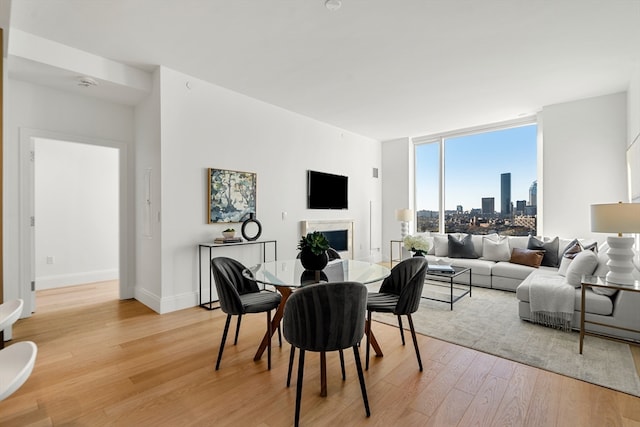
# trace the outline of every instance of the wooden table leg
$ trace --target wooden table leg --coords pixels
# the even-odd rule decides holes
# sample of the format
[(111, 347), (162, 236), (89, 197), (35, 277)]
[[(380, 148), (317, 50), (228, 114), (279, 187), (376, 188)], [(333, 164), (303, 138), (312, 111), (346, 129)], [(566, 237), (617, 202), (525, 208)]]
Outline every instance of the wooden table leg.
[[(382, 357), (383, 355), (381, 348), (378, 343), (373, 332), (371, 330), (370, 343), (375, 352), (377, 357)], [(365, 336), (368, 332), (369, 327), (368, 322), (365, 322)]]
[[(276, 289), (281, 293), (282, 297), (281, 301), (273, 316), (272, 321), (272, 329), (271, 327), (272, 335), (276, 331), (280, 323), (283, 316), (285, 303), (288, 298), (292, 292), (291, 288), (287, 287), (276, 286)], [(267, 330), (262, 340), (254, 357), (254, 361), (260, 360), (262, 355), (267, 347), (269, 340), (269, 334)]]

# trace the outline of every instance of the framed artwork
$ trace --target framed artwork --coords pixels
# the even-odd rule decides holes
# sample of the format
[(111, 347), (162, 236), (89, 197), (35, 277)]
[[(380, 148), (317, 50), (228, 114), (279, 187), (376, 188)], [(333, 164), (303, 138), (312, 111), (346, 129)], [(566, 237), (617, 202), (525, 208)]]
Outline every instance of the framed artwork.
[(209, 168), (208, 171), (208, 223), (236, 223), (240, 222), (251, 213), (256, 213), (256, 173)]

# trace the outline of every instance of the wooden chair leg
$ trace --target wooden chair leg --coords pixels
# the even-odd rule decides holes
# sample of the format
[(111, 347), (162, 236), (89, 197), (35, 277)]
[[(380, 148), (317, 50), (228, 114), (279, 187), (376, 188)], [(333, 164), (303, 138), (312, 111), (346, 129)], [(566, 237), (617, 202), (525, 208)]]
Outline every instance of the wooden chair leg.
[(295, 352), (295, 348), (292, 344), (291, 347), (289, 360), (289, 364), (288, 371), (286, 387), (290, 387), (290, 383), (294, 358)]
[(402, 321), (401, 315), (397, 315), (399, 327), (402, 343), (403, 347), (405, 344), (405, 340)]
[(346, 380), (346, 376), (345, 367), (343, 350), (341, 349), (340, 348), (339, 353), (341, 368), (342, 378), (344, 382)]
[(369, 370), (370, 345), (371, 329), (372, 326), (371, 321), (371, 311), (369, 311), (368, 310), (366, 323), (368, 327), (367, 328), (366, 350), (366, 361), (365, 370)]
[(215, 369), (217, 371), (219, 368), (224, 348), (230, 323), (231, 318), (232, 316), (231, 315), (227, 315), (225, 325), (221, 342), (218, 356)]
[(236, 328), (234, 343), (234, 345), (238, 345), (237, 344), (241, 323), (242, 315), (238, 315), (237, 323)]
[(370, 411), (365, 382), (359, 353), (358, 346), (353, 346), (355, 362), (356, 364), (362, 394), (365, 407), (366, 415), (368, 418), (370, 415)]
[(421, 372), (423, 371), (423, 367), (419, 350), (416, 334), (413, 323), (412, 319), (411, 314), (407, 314), (413, 341), (416, 354), (418, 361), (420, 373)]
[(300, 348), (299, 360), (298, 365), (298, 374), (296, 394), (296, 404), (295, 411), (294, 426), (297, 427), (299, 426), (299, 421), (301, 401), (301, 397), (303, 381), (304, 362), (305, 350)]

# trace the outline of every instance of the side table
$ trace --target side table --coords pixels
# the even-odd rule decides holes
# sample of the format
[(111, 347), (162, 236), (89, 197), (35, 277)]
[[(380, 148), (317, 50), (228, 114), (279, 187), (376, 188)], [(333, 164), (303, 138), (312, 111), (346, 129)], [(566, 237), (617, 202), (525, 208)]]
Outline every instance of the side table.
[(621, 291), (636, 292), (640, 292), (640, 282), (636, 280), (633, 285), (620, 285), (608, 282), (603, 277), (587, 275), (583, 275), (581, 282), (581, 310), (580, 329), (579, 352), (581, 355), (583, 351), (583, 343), (585, 335), (594, 336), (605, 339), (631, 344), (636, 344), (635, 342), (605, 335), (597, 333), (589, 332), (585, 330), (585, 324), (592, 324), (632, 332), (636, 332), (640, 333), (640, 330), (616, 326), (603, 323), (585, 320), (585, 309), (586, 287), (594, 287), (610, 289)]

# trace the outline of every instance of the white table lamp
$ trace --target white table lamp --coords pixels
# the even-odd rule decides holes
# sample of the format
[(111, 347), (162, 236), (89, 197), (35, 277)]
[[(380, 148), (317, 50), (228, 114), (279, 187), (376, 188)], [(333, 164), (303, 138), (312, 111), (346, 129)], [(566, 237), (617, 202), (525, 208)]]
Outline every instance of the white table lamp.
[(409, 222), (413, 220), (413, 211), (410, 209), (397, 209), (396, 212), (396, 219), (401, 222), (401, 238), (404, 239), (408, 235), (409, 227)]
[(635, 282), (632, 273), (635, 268), (633, 262), (634, 253), (632, 248), (634, 243), (634, 237), (623, 237), (622, 233), (640, 233), (640, 203), (624, 203), (620, 202), (612, 204), (601, 204), (591, 205), (591, 231), (596, 232), (617, 233), (617, 236), (607, 236), (608, 249), (607, 253), (609, 260), (607, 264), (609, 271), (606, 276), (606, 281), (616, 284), (625, 285), (631, 285)]

